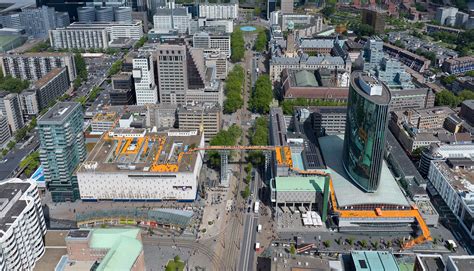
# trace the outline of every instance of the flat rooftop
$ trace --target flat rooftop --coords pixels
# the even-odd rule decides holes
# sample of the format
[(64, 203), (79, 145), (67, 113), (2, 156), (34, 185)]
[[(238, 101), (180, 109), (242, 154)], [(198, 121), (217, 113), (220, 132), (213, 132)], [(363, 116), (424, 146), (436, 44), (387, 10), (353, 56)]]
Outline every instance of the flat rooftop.
[(307, 177), (295, 176), (288, 177), (275, 177), (275, 187), (277, 192), (319, 192), (324, 191), (324, 183), (327, 177), (319, 176), (311, 176)]
[(455, 264), (459, 271), (465, 271), (472, 270), (472, 269), (474, 265), (474, 256), (468, 255), (465, 255), (461, 256), (450, 256), (448, 260)]
[(126, 173), (153, 172), (161, 173), (180, 172), (193, 172), (197, 157), (198, 152), (188, 152), (189, 149), (200, 146), (202, 136), (198, 131), (188, 132), (150, 132), (144, 129), (127, 128), (127, 129), (117, 128), (105, 134), (95, 146), (88, 156), (85, 162), (80, 165), (78, 172), (87, 172), (92, 170), (94, 172), (122, 172)]
[(109, 113), (99, 113), (94, 116), (93, 121), (100, 122), (113, 122), (117, 120), (117, 113), (113, 112)]
[(399, 270), (398, 266), (394, 257), (390, 252), (380, 251), (351, 251), (351, 257), (356, 271), (366, 271), (371, 270), (369, 271), (390, 270)]
[(56, 123), (61, 122), (69, 116), (72, 112), (76, 110), (76, 108), (81, 106), (79, 103), (75, 102), (60, 102), (55, 105), (44, 114), (38, 121), (39, 125), (41, 123)]
[(28, 188), (29, 188), (31, 184), (27, 182), (23, 183), (13, 183), (9, 182), (0, 185), (0, 212), (5, 212), (3, 217), (0, 216), (0, 238), (8, 230), (12, 223), (14, 223), (18, 217), (27, 205), (26, 201), (22, 199), (15, 198), (19, 192), (20, 198)]
[(327, 171), (331, 176), (333, 182), (334, 190), (338, 205), (341, 208), (355, 205), (374, 204), (387, 204), (410, 207), (408, 202), (390, 171), (384, 159), (382, 166), (380, 184), (376, 192), (372, 193), (367, 193), (363, 191), (355, 184), (351, 180), (346, 172), (342, 163), (343, 143), (344, 141), (343, 136), (337, 135), (319, 137), (319, 144), (327, 167)]
[[(377, 79), (371, 76), (364, 72), (354, 72), (351, 77), (350, 81), (351, 80), (350, 84), (352, 85), (359, 95), (372, 102), (378, 104), (389, 104), (391, 99), (391, 94), (387, 87)], [(370, 95), (361, 88), (360, 81), (361, 79), (367, 83), (374, 85), (382, 85), (382, 95)]]
[(36, 88), (40, 88), (44, 86), (48, 83), (59, 74), (67, 69), (65, 68), (67, 67), (62, 67), (60, 68), (55, 68), (53, 69), (34, 83), (34, 87)]

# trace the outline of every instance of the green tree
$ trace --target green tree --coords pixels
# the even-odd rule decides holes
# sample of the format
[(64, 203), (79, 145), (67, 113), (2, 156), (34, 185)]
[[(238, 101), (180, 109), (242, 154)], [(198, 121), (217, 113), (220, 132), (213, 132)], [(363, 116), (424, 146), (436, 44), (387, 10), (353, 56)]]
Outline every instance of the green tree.
[(411, 154), (411, 157), (415, 159), (420, 159), (422, 153), (426, 148), (426, 146), (421, 146), (423, 147), (419, 147), (413, 150)]
[(441, 78), (441, 82), (445, 85), (449, 85), (455, 82), (457, 77), (454, 75), (450, 75), (448, 76), (444, 76)]
[(266, 32), (263, 30), (259, 31), (259, 32), (255, 42), (255, 50), (259, 52), (263, 52), (266, 48), (267, 43), (268, 41)]
[(249, 101), (249, 104), (252, 111), (264, 114), (268, 113), (270, 108), (270, 103), (272, 102), (273, 96), (272, 84), (268, 75), (264, 74), (258, 77), (255, 83), (255, 89), (252, 93), (252, 95)]
[[(250, 145), (257, 146), (265, 146), (269, 144), (268, 121), (266, 117), (260, 117), (256, 119), (256, 120), (253, 126), (249, 131)], [(254, 151), (249, 153), (249, 160), (252, 164), (257, 166), (259, 165), (263, 165), (265, 158), (263, 152), (259, 151)]]
[(291, 255), (295, 255), (296, 253), (296, 249), (294, 244), (291, 244), (290, 247), (290, 251), (289, 251)]
[(16, 131), (15, 135), (15, 139), (17, 142), (21, 140), (26, 136), (28, 131), (28, 127), (22, 127), (22, 128)]
[(122, 60), (118, 60), (114, 62), (108, 72), (108, 76), (111, 76), (116, 74), (121, 71), (122, 65), (123, 65), (123, 61)]
[(447, 90), (443, 90), (437, 93), (436, 92), (435, 100), (435, 104), (438, 106), (445, 106), (456, 107), (460, 102), (459, 98), (451, 92)]
[(137, 49), (141, 47), (145, 44), (148, 39), (149, 38), (145, 35), (142, 37), (135, 43), (134, 48)]
[(4, 90), (8, 92), (16, 93), (20, 93), (24, 90), (28, 88), (30, 84), (28, 80), (23, 80), (9, 76), (4, 76), (6, 77), (1, 76), (3, 77), (0, 77), (0, 89)]
[(349, 237), (347, 240), (347, 243), (351, 246), (352, 246), (354, 242), (354, 238), (353, 237)]
[[(235, 125), (230, 126), (227, 130), (222, 130), (218, 133), (210, 140), (209, 144), (212, 146), (235, 146), (237, 143), (237, 139), (242, 135), (242, 130), (239, 126)], [(217, 151), (209, 151), (208, 154), (211, 167), (217, 168), (220, 164), (220, 157)]]
[(458, 96), (461, 102), (467, 100), (473, 100), (474, 98), (474, 91), (468, 90), (466, 89), (458, 93)]
[(16, 144), (16, 142), (15, 141), (11, 141), (7, 144), (7, 148), (10, 150), (14, 148)]
[(247, 185), (243, 191), (241, 191), (241, 195), (244, 199), (248, 199), (248, 198), (250, 195), (250, 189), (248, 185)]
[(231, 35), (231, 59), (233, 62), (237, 62), (242, 60), (244, 56), (245, 50), (245, 41), (243, 36), (243, 32), (238, 28), (234, 30), (234, 31)]
[(181, 261), (180, 257), (181, 256), (177, 255), (174, 257), (174, 261), (177, 262)]
[(226, 99), (224, 102), (223, 111), (227, 114), (235, 112), (243, 106), (242, 89), (244, 82), (245, 73), (243, 67), (237, 64), (229, 74), (225, 82), (225, 89)]
[(375, 31), (373, 27), (367, 24), (354, 24), (356, 25), (352, 25), (353, 30), (355, 34), (360, 37), (363, 36), (371, 36), (375, 34)]
[(366, 240), (362, 240), (361, 239), (360, 244), (362, 248), (366, 248), (367, 246), (367, 241)]
[(325, 240), (323, 243), (323, 245), (327, 248), (329, 248), (331, 244), (331, 241), (329, 240)]

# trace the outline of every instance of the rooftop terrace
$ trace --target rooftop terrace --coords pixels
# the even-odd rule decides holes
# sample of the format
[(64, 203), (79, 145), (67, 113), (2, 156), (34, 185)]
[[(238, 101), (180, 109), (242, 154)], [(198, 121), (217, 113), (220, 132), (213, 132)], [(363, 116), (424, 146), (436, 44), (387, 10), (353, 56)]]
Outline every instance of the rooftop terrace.
[(145, 172), (193, 172), (198, 152), (189, 152), (190, 149), (201, 146), (202, 135), (196, 131), (190, 132), (150, 132), (143, 129), (115, 129), (102, 137), (84, 162), (77, 171), (82, 172), (92, 170), (96, 172), (102, 172), (131, 171), (136, 172), (140, 171)]

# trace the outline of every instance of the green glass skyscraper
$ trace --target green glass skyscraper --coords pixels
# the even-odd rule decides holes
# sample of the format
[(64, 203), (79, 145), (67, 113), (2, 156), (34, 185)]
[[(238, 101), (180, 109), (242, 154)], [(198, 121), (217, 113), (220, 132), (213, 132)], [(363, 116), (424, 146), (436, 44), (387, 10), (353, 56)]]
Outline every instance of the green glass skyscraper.
[(47, 188), (51, 193), (53, 202), (73, 201), (80, 198), (79, 191), (76, 178), (73, 174), (78, 164), (86, 159), (86, 151), (83, 130), (83, 125), (84, 119), (82, 107), (79, 103), (71, 102), (62, 102), (57, 104), (38, 120), (37, 125), (39, 130), (40, 140), (40, 161), (44, 168), (44, 174)]
[(384, 150), (386, 133), (388, 122), (389, 106), (391, 98), (388, 88), (377, 79), (364, 72), (357, 71), (352, 73), (349, 90), (347, 117), (346, 124), (344, 141), (343, 164), (348, 174), (357, 185), (366, 192), (375, 192), (379, 186)]

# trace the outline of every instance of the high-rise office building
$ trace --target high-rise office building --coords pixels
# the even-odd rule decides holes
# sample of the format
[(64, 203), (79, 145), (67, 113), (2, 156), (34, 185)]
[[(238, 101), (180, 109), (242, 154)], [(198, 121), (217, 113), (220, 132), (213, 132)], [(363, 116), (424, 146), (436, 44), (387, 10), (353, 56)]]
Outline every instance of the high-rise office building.
[(50, 192), (54, 202), (74, 201), (79, 198), (79, 190), (77, 182), (77, 177), (73, 175), (74, 172), (79, 163), (85, 160), (86, 156), (86, 151), (83, 130), (83, 126), (84, 118), (81, 104), (73, 102), (62, 102), (57, 104), (52, 108), (38, 120), (37, 125), (40, 137), (40, 161), (44, 168), (44, 174), (47, 188)]
[(376, 10), (370, 9), (366, 9), (362, 10), (362, 23), (365, 24), (369, 25), (374, 29), (375, 33), (384, 33), (385, 27), (385, 14)]
[(41, 8), (31, 8), (23, 9), (21, 13), (19, 13), (21, 25), (25, 30), (28, 35), (37, 38), (46, 38), (48, 35), (48, 31), (56, 28), (56, 21), (55, 12), (54, 8), (50, 8), (46, 6), (42, 6)]
[(158, 101), (158, 93), (157, 88), (154, 77), (154, 71), (153, 58), (151, 54), (142, 54), (144, 55), (139, 55), (133, 58), (133, 71), (132, 73), (134, 81), (135, 87), (137, 105), (152, 104), (156, 104)]
[(276, 0), (267, 0), (267, 8), (266, 12), (267, 20), (270, 20), (272, 12), (275, 12), (276, 10)]
[(205, 32), (200, 32), (193, 35), (193, 48), (212, 49), (220, 49), (220, 51), (224, 53), (230, 58), (231, 52), (231, 39), (229, 34), (212, 34)]
[(383, 159), (388, 121), (389, 107), (391, 96), (387, 87), (377, 79), (364, 72), (357, 71), (352, 73), (349, 90), (348, 105), (344, 142), (343, 163), (345, 169), (353, 182), (366, 192), (375, 192), (379, 185)]
[[(186, 47), (183, 45), (174, 45), (162, 44), (157, 47), (157, 63), (160, 98), (160, 103), (179, 104), (185, 104), (187, 85), (187, 58)], [(137, 94), (137, 100), (138, 98), (138, 92)]]
[(60, 28), (67, 27), (69, 24), (70, 26), (70, 20), (69, 16), (67, 12), (55, 12), (55, 16), (56, 28)]
[(153, 22), (154, 28), (157, 32), (162, 33), (166, 33), (176, 30), (180, 34), (187, 34), (189, 30), (192, 17), (186, 8), (182, 7), (173, 8), (158, 8), (153, 18)]
[(43, 255), (45, 251), (44, 242), (44, 237), (46, 233), (46, 225), (40, 200), (37, 185), (33, 180), (8, 179), (0, 182), (0, 200), (2, 203), (0, 222), (1, 227), (0, 242), (0, 270), (34, 270), (35, 264)]
[(286, 14), (293, 14), (294, 12), (294, 0), (281, 0), (281, 13), (285, 15)]
[(71, 81), (75, 79), (77, 74), (75, 65), (74, 56), (72, 53), (47, 53), (43, 52), (41, 53), (9, 54), (4, 54), (0, 56), (0, 63), (4, 76), (10, 76), (24, 80), (36, 81), (43, 77), (48, 73), (55, 68), (67, 67), (68, 74)]
[(12, 133), (22, 128), (24, 124), (19, 95), (16, 93), (0, 92), (0, 114), (6, 116), (9, 125)]
[(96, 21), (95, 20), (95, 7), (88, 6), (86, 7), (81, 7), (77, 9), (78, 18), (78, 22), (88, 23)]

